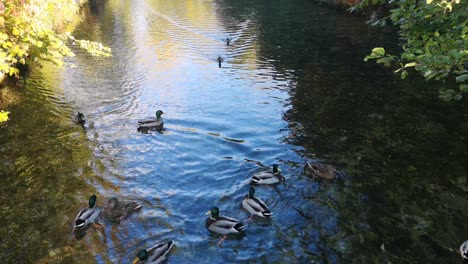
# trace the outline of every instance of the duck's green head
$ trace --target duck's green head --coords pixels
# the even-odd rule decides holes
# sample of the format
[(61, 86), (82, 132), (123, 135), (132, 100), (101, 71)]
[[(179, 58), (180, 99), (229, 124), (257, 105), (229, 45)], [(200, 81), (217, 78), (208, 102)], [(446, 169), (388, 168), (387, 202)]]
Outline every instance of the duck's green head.
[(94, 208), (96, 204), (97, 197), (96, 195), (92, 195), (91, 197), (90, 195), (89, 202), (89, 208)]
[(163, 113), (163, 111), (161, 110), (157, 110), (156, 112), (156, 116), (157, 118), (161, 118), (161, 116)]
[(211, 214), (211, 218), (215, 219), (215, 220), (219, 218), (219, 208), (217, 207), (213, 207), (213, 209), (212, 207), (208, 213), (207, 211), (207, 214)]
[(253, 186), (251, 186), (249, 190), (249, 194), (248, 197), (250, 198), (254, 198), (255, 190)]
[(148, 253), (146, 249), (141, 249), (137, 254), (136, 258), (134, 259), (133, 264), (135, 264), (139, 262), (140, 261), (144, 261), (148, 259)]
[(281, 172), (281, 171), (278, 165), (276, 164), (274, 164), (273, 167), (273, 173), (276, 174), (280, 172)]

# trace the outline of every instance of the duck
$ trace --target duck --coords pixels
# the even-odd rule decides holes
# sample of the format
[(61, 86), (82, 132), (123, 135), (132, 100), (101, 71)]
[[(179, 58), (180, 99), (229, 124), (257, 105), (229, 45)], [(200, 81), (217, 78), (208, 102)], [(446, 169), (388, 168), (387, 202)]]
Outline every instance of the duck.
[(312, 163), (307, 162), (304, 166), (304, 174), (311, 176), (312, 176), (313, 179), (319, 178), (327, 180), (332, 180), (337, 177), (336, 176), (337, 171), (335, 167), (331, 165), (328, 164)]
[(228, 234), (236, 234), (240, 233), (244, 231), (245, 225), (241, 221), (228, 217), (219, 215), (219, 207), (214, 207), (209, 211), (205, 215), (211, 215), (206, 221), (205, 226), (209, 231), (214, 233), (223, 235), (223, 238), (218, 242), (218, 246), (226, 239)]
[(247, 194), (242, 202), (242, 207), (246, 210), (251, 214), (251, 216), (247, 221), (251, 220), (252, 219), (254, 215), (261, 217), (264, 217), (269, 218), (273, 215), (272, 213), (266, 204), (260, 199), (254, 196), (255, 194), (255, 190), (253, 186), (251, 186), (249, 190), (249, 194)]
[(460, 249), (460, 253), (465, 263), (468, 263), (468, 240), (466, 241), (465, 242), (461, 244)]
[(84, 114), (78, 111), (79, 112), (75, 115), (74, 120), (77, 124), (79, 124), (83, 126), (85, 123), (86, 122)]
[(99, 209), (96, 205), (97, 196), (96, 195), (92, 195), (89, 199), (88, 204), (89, 204), (88, 208), (85, 208), (80, 211), (77, 216), (74, 223), (74, 228), (77, 230), (84, 230), (91, 225), (97, 223), (97, 220), (101, 212), (100, 207)]
[(142, 207), (141, 205), (135, 202), (122, 202), (117, 199), (116, 197), (109, 199), (107, 206), (104, 208), (103, 213), (104, 215), (107, 220), (115, 223), (119, 223), (124, 219), (128, 217), (129, 215)]
[(156, 264), (159, 263), (164, 263), (166, 260), (169, 252), (173, 246), (174, 245), (173, 241), (169, 240), (171, 241), (167, 241), (159, 243), (147, 249), (143, 249), (139, 250), (134, 260), (133, 259), (133, 264), (148, 263)]
[(269, 184), (275, 184), (280, 182), (284, 180), (284, 177), (280, 174), (281, 170), (277, 164), (272, 165), (272, 170), (271, 172), (265, 171), (254, 174), (251, 179), (250, 184), (254, 185)]
[(160, 116), (164, 113), (163, 112), (162, 110), (157, 110), (155, 115), (157, 116), (144, 119), (138, 121), (138, 126), (139, 124), (138, 130), (155, 130), (160, 132), (163, 130), (164, 122), (162, 117)]

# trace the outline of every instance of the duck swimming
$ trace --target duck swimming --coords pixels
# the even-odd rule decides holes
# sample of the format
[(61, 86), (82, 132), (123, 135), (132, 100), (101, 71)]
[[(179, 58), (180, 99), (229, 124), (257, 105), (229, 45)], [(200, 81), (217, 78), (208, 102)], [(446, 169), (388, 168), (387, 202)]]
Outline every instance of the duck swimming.
[(212, 214), (206, 221), (205, 225), (208, 230), (214, 233), (223, 235), (223, 237), (218, 243), (219, 246), (226, 238), (228, 234), (237, 234), (243, 231), (245, 227), (243, 223), (238, 220), (229, 217), (223, 216), (219, 216), (219, 208), (214, 207), (206, 213), (207, 215)]
[(157, 110), (155, 115), (157, 116), (144, 119), (138, 121), (138, 126), (139, 124), (138, 130), (155, 130), (159, 132), (161, 132), (163, 130), (164, 122), (162, 117), (160, 116), (164, 113), (163, 112), (162, 110)]
[(84, 126), (85, 122), (86, 122), (84, 114), (80, 112), (79, 111), (75, 117), (74, 116), (74, 120), (77, 124), (81, 124), (79, 125)]
[(307, 162), (304, 166), (304, 174), (311, 176), (312, 176), (313, 179), (319, 178), (327, 180), (332, 180), (336, 177), (337, 171), (335, 167), (331, 165), (328, 164), (312, 163)]
[(133, 264), (146, 263), (153, 263), (151, 264), (163, 263), (166, 261), (168, 253), (174, 245), (173, 241), (167, 241), (159, 243), (152, 247), (147, 249), (142, 249), (138, 252), (136, 257), (133, 261)]
[(280, 170), (278, 165), (274, 164), (271, 172), (265, 171), (254, 174), (251, 179), (250, 184), (254, 185), (267, 184), (275, 184), (280, 182), (284, 180), (284, 177), (280, 174), (281, 170)]
[(464, 242), (460, 247), (460, 253), (465, 263), (468, 263), (468, 240)]
[(272, 213), (264, 202), (258, 198), (254, 197), (255, 191), (254, 187), (252, 185), (249, 190), (249, 194), (247, 194), (242, 202), (242, 207), (246, 210), (251, 214), (251, 217), (246, 221), (248, 221), (253, 218), (254, 215), (261, 217), (266, 217), (268, 218), (272, 216)]
[(114, 197), (114, 198), (109, 199), (107, 206), (105, 207), (103, 212), (104, 216), (107, 220), (115, 223), (119, 223), (126, 218), (132, 213), (141, 208), (142, 206), (139, 204), (135, 202), (122, 202), (118, 201), (118, 199)]
[(78, 214), (75, 220), (74, 225), (74, 229), (77, 230), (85, 230), (91, 225), (96, 223), (101, 211), (97, 206), (96, 208), (96, 202), (97, 198), (96, 195), (91, 195), (88, 202), (89, 206), (90, 207), (82, 209)]

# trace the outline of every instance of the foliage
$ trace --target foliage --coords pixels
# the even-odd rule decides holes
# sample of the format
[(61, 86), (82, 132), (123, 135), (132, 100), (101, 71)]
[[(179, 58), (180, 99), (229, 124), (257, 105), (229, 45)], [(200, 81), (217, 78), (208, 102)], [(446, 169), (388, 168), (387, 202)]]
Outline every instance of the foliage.
[(8, 116), (10, 112), (2, 110), (0, 110), (0, 123), (5, 122), (8, 120)]
[(7, 0), (0, 3), (0, 74), (6, 74), (17, 77), (19, 76), (19, 64), (25, 65), (29, 59), (34, 62), (49, 61), (57, 65), (63, 65), (63, 56), (74, 56), (74, 54), (66, 44), (69, 40), (95, 55), (106, 56), (110, 56), (110, 48), (105, 47), (101, 44), (84, 40), (77, 40), (68, 32), (63, 32), (65, 26), (79, 10), (79, 7), (76, 0)]
[[(389, 17), (382, 18), (381, 21), (389, 18), (395, 25), (399, 26), (399, 34), (404, 42), (402, 46), (403, 52), (399, 57), (385, 53), (385, 49), (381, 47), (373, 49), (371, 54), (365, 57), (365, 61), (372, 59), (389, 67), (396, 68), (395, 72), (400, 74), (402, 79), (406, 78), (410, 69), (414, 69), (428, 80), (433, 79), (443, 81), (456, 81), (459, 87), (458, 91), (450, 89), (440, 91), (440, 97), (448, 101), (453, 99), (457, 100), (461, 99), (463, 93), (468, 93), (468, 72), (467, 68), (468, 62), (468, 16), (468, 1), (452, 0), (429, 0), (423, 1), (407, 0), (393, 1)], [(371, 3), (368, 1), (362, 1), (356, 8)], [(382, 4), (380, 0), (375, 3)]]

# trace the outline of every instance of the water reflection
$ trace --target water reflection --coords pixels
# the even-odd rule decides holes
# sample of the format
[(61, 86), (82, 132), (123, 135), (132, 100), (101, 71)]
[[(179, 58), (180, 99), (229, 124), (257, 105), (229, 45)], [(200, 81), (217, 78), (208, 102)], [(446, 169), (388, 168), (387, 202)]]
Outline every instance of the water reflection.
[[(448, 251), (468, 235), (460, 224), (464, 218), (466, 175), (466, 127), (463, 107), (432, 100), (419, 81), (401, 82), (379, 67), (361, 62), (371, 47), (394, 41), (393, 33), (368, 29), (360, 18), (344, 15), (307, 1), (271, 1), (268, 6), (250, 1), (125, 1), (109, 0), (94, 2), (84, 10), (84, 19), (74, 33), (79, 37), (100, 41), (113, 48), (114, 56), (109, 59), (92, 58), (78, 51), (78, 56), (69, 60), (75, 66), (61, 70), (50, 66), (34, 70), (24, 88), (25, 102), (12, 110), (12, 118), (7, 127), (0, 127), (0, 153), (5, 184), (1, 187), (1, 221), (8, 225), (0, 229), (1, 237), (12, 237), (0, 245), (3, 259), (9, 262), (131, 262), (138, 250), (165, 240), (173, 240), (176, 245), (169, 258), (170, 263), (214, 262), (251, 263), (301, 262), (337, 263), (360, 262), (417, 262), (428, 260), (456, 262), (459, 256)], [(271, 220), (253, 219), (242, 237), (225, 241), (222, 248), (216, 245), (219, 237), (211, 235), (204, 227), (205, 212), (214, 205), (238, 220), (250, 217), (241, 208), (241, 202), (248, 190), (250, 177), (271, 164), (280, 164), (286, 180), (274, 188), (258, 187), (257, 193), (275, 214)], [(142, 210), (118, 224), (106, 223), (102, 233), (92, 229), (78, 242), (71, 237), (72, 221), (88, 196), (97, 191), (104, 201), (113, 196), (142, 203)], [(342, 176), (329, 184), (321, 184), (303, 174), (306, 161), (333, 164)], [(165, 109), (165, 132), (146, 134), (137, 132), (137, 120), (157, 110)], [(85, 131), (71, 121), (77, 110), (83, 112), (88, 120)], [(215, 61), (218, 56), (225, 58), (221, 69)], [(227, 37), (233, 38), (229, 46), (224, 42)]]

